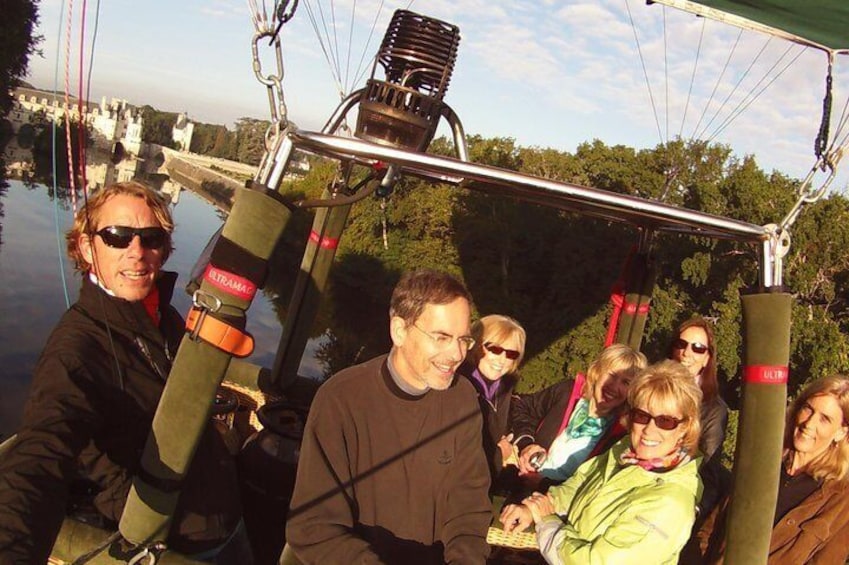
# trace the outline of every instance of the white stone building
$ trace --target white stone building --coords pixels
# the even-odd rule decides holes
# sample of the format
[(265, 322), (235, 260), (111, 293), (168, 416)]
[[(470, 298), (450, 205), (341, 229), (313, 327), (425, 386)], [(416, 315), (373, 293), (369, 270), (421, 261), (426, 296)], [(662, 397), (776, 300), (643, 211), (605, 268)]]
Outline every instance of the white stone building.
[[(124, 100), (114, 98), (107, 104), (105, 96), (99, 105), (84, 103), (82, 107), (85, 123), (89, 126), (95, 147), (111, 152), (115, 149), (116, 143), (121, 143), (126, 154), (138, 155), (141, 149), (142, 117), (139, 110)], [(14, 105), (8, 116), (16, 133), (25, 123), (33, 123), (36, 113), (43, 113), (47, 118), (56, 121), (63, 121), (67, 113), (73, 121), (80, 121), (80, 108), (77, 98), (70, 97), (67, 104), (61, 95), (46, 91), (26, 88), (19, 88), (14, 91)]]
[(172, 138), (175, 144), (175, 147), (180, 151), (187, 152), (190, 150), (194, 124), (188, 120), (187, 114), (181, 113), (178, 116), (177, 121), (172, 130)]

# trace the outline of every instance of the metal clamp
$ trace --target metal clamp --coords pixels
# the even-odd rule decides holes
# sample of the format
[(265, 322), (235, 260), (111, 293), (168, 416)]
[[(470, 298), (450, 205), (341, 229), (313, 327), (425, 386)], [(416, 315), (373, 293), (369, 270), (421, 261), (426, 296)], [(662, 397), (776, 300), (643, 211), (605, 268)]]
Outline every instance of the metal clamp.
[(128, 561), (128, 565), (134, 565), (141, 564), (143, 559), (147, 559), (146, 565), (155, 565), (159, 556), (165, 551), (166, 547), (164, 543), (158, 542), (150, 546), (145, 546), (135, 555)]
[(216, 296), (199, 289), (192, 294), (192, 301), (193, 305), (199, 312), (199, 316), (195, 324), (190, 333), (190, 338), (196, 342), (199, 337), (199, 332), (208, 313), (213, 312), (218, 312), (222, 306), (222, 301)]
[(194, 307), (214, 313), (219, 311), (224, 303), (216, 296), (199, 289), (192, 294), (192, 302)]

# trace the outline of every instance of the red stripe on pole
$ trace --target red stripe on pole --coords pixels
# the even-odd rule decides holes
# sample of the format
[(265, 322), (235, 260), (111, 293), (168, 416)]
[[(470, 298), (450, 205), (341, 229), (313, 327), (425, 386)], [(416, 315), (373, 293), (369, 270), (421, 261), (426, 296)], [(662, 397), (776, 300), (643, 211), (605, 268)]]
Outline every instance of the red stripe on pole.
[(789, 369), (785, 366), (759, 365), (753, 365), (744, 367), (743, 376), (744, 382), (758, 384), (786, 384), (789, 376)]
[(318, 233), (312, 230), (309, 235), (309, 241), (317, 245), (322, 248), (327, 249), (336, 249), (338, 245), (339, 239), (337, 238), (320, 237)]
[(629, 314), (639, 314), (643, 315), (648, 313), (650, 308), (649, 304), (645, 303), (638, 306), (638, 304), (634, 303), (627, 303), (624, 308), (624, 311)]

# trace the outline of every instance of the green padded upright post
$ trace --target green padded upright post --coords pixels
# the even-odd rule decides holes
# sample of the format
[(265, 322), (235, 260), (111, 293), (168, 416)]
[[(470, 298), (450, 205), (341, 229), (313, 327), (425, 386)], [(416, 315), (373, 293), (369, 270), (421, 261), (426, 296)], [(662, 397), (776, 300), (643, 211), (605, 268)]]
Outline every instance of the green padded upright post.
[[(231, 354), (201, 340), (194, 340), (187, 334), (182, 340), (153, 420), (151, 432), (141, 457), (142, 474), (135, 476), (119, 526), (123, 538), (137, 544), (166, 539), (180, 490), (180, 484), (185, 476), (203, 432), (209, 421), (216, 393), (231, 361)], [(290, 209), (281, 202), (258, 190), (241, 189), (238, 193), (235, 203), (227, 220), (216, 248), (238, 249), (256, 265), (265, 265), (290, 218)], [(222, 302), (218, 314), (225, 316), (230, 324), (238, 328), (244, 328), (245, 312), (254, 297), (227, 292), (204, 277), (199, 292)], [(230, 266), (228, 272), (238, 276), (245, 276)]]
[(625, 298), (619, 320), (615, 342), (628, 345), (635, 350), (639, 351), (644, 331), (656, 277), (656, 272), (648, 254), (641, 253), (634, 255), (626, 281)]
[[(67, 516), (61, 527), (50, 556), (55, 562), (70, 563), (100, 547), (112, 536), (113, 532), (101, 529), (89, 524), (84, 523)], [(84, 562), (88, 565), (126, 565), (133, 557), (138, 555), (138, 551), (129, 551), (126, 555), (114, 550), (113, 546), (109, 546)], [(207, 562), (195, 560), (167, 549), (154, 560), (157, 565), (202, 565)], [(151, 563), (152, 555), (147, 557), (142, 557), (136, 562), (142, 565)]]
[(777, 292), (743, 295), (742, 300), (744, 349), (743, 392), (735, 457), (733, 485), (727, 525), (725, 563), (729, 565), (751, 565), (766, 564), (769, 548), (777, 497), (785, 418), (790, 339), (790, 327), (792, 298), (790, 294)]
[[(272, 376), (279, 388), (284, 389), (297, 377), (299, 366), (317, 314), (322, 296), (325, 290), (336, 251), (347, 220), (351, 205), (343, 205), (331, 208), (321, 208), (317, 210), (290, 301), (274, 364), (272, 370)], [(330, 198), (330, 192), (326, 191), (321, 198)]]

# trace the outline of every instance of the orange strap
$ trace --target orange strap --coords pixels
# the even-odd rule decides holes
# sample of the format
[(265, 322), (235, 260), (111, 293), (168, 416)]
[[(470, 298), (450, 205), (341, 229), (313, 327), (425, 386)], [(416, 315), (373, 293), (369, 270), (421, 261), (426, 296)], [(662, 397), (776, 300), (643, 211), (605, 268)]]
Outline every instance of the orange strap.
[(186, 328), (194, 337), (198, 337), (219, 349), (241, 358), (249, 356), (254, 351), (254, 340), (252, 336), (218, 319), (208, 315), (206, 310), (194, 307), (189, 312), (186, 322)]

